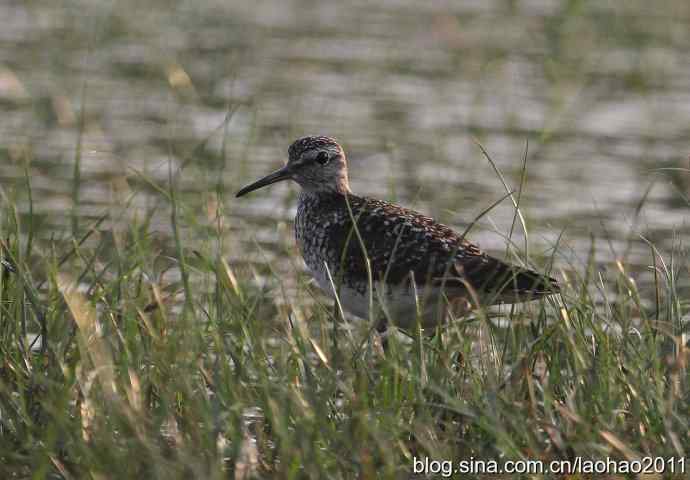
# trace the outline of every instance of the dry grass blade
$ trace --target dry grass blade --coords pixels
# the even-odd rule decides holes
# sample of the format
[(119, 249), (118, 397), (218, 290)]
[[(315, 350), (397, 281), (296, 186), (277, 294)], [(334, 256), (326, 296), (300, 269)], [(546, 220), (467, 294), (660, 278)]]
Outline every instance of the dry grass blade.
[(639, 460), (641, 456), (633, 450), (628, 446), (616, 435), (609, 431), (600, 431), (599, 434), (609, 445), (613, 447), (625, 456), (628, 461)]
[(78, 327), (80, 341), (79, 344), (82, 351), (82, 359), (90, 358), (92, 369), (99, 381), (107, 398), (113, 400), (117, 393), (112, 356), (107, 345), (100, 336), (96, 311), (89, 303), (82, 293), (77, 291), (76, 287), (65, 275), (58, 277), (58, 286)]

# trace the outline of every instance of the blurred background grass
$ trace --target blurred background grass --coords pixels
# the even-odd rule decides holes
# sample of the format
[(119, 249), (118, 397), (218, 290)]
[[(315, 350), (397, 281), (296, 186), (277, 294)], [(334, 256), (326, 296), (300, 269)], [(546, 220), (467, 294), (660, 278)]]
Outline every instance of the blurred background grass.
[[(64, 2), (7, 0), (0, 5), (0, 180), (3, 256), (17, 271), (2, 274), (2, 366), (0, 386), (0, 466), (8, 476), (160, 476), (405, 477), (416, 454), (445, 458), (566, 458), (609, 454), (625, 458), (646, 454), (683, 455), (688, 450), (687, 301), (690, 285), (687, 253), (690, 131), (690, 4), (684, 0), (642, 1), (347, 2), (285, 1), (225, 2)], [(239, 202), (230, 193), (283, 162), (293, 138), (312, 133), (336, 136), (349, 152), (354, 191), (403, 203), (460, 228), (503, 193), (503, 187), (475, 143), (482, 142), (513, 188), (526, 176), (520, 204), (527, 221), (529, 258), (543, 265), (553, 256), (555, 274), (568, 286), (565, 303), (499, 311), (455, 324), (442, 339), (396, 344), (387, 359), (376, 359), (366, 345), (367, 327), (357, 322), (335, 346), (329, 312), (305, 275), (291, 235), (296, 188), (281, 184)], [(517, 228), (506, 247), (514, 212), (507, 202), (484, 217), (471, 236), (493, 254), (526, 257), (524, 232)]]

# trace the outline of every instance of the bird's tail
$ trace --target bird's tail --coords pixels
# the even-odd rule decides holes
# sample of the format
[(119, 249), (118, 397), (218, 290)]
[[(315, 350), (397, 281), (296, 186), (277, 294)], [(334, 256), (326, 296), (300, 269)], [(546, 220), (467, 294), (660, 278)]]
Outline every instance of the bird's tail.
[(521, 302), (535, 299), (560, 292), (560, 287), (556, 279), (525, 268), (507, 264), (503, 261), (486, 256), (479, 256), (475, 259), (464, 259), (460, 262), (456, 262), (454, 272), (465, 285), (473, 289), (489, 304)]

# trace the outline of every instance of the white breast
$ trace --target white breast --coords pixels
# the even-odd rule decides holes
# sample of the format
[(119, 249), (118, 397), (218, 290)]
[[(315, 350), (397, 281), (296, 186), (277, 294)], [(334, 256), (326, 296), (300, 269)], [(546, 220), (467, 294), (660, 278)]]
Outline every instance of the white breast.
[[(341, 284), (339, 294), (339, 299), (341, 304), (346, 311), (364, 319), (368, 319), (369, 315), (368, 300), (368, 295), (363, 295), (354, 289)], [(313, 268), (308, 265), (310, 271), (320, 288), (331, 298), (335, 298), (334, 287), (335, 279), (331, 282), (325, 267), (319, 268)]]

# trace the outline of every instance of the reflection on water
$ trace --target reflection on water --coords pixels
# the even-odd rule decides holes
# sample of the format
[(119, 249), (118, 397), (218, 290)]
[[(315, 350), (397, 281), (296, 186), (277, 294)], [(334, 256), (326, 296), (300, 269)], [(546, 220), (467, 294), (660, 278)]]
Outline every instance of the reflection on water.
[[(85, 222), (130, 201), (124, 215), (153, 206), (159, 197), (149, 182), (167, 183), (169, 170), (186, 165), (178, 179), (188, 202), (206, 208), (214, 192), (232, 191), (274, 168), (285, 159), (287, 146), (297, 136), (314, 133), (336, 136), (350, 153), (352, 186), (359, 193), (396, 200), (460, 228), (505, 191), (475, 143), (480, 140), (513, 187), (519, 184), (523, 152), (529, 139), (526, 182), (521, 201), (529, 228), (532, 252), (547, 254), (564, 228), (564, 245), (556, 265), (583, 264), (590, 246), (590, 234), (600, 239), (600, 262), (621, 256), (629, 248), (629, 260), (640, 267), (651, 263), (649, 247), (636, 235), (642, 234), (666, 253), (688, 233), (689, 173), (665, 168), (687, 168), (690, 149), (690, 4), (684, 0), (618, 2), (616, 8), (599, 2), (517, 1), (422, 2), (407, 0), (376, 2), (258, 1), (162, 2), (97, 2), (78, 0), (57, 3), (45, 0), (32, 2), (9, 1), (0, 5), (1, 30), (0, 71), (0, 181), (21, 200), (25, 160), (29, 159), (35, 209), (47, 236), (70, 225), (75, 157), (81, 156), (79, 213)], [(228, 258), (266, 261), (273, 248), (291, 241), (289, 224), (276, 228), (276, 221), (291, 220), (296, 188), (280, 184), (241, 201), (222, 194), (231, 247)], [(506, 201), (475, 229), (472, 237), (488, 250), (503, 251), (514, 213)], [(165, 232), (170, 221), (162, 208), (150, 228)], [(252, 256), (256, 241), (268, 250)], [(229, 108), (234, 112), (226, 127), (222, 125)], [(642, 270), (642, 284), (652, 278)]]

